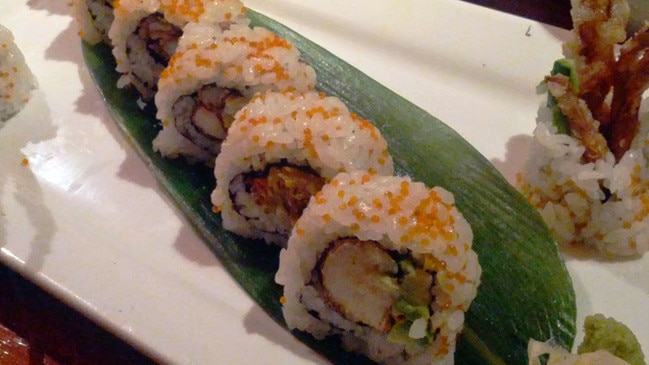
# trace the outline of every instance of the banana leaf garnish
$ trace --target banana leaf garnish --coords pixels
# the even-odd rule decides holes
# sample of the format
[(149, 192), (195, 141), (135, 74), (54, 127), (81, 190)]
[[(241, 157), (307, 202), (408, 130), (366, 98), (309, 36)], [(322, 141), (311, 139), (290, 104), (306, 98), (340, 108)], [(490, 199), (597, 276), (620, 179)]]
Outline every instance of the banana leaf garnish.
[[(431, 186), (439, 185), (454, 193), (458, 207), (471, 224), (474, 234), (474, 246), (483, 269), (482, 282), (477, 296), (467, 314), (465, 328), (456, 352), (456, 364), (527, 364), (527, 344), (530, 338), (545, 340), (552, 338), (565, 348), (571, 348), (575, 337), (576, 303), (571, 280), (555, 243), (539, 215), (484, 157), (450, 127), (380, 84), (324, 49), (286, 27), (250, 9), (248, 15), (254, 25), (267, 27), (289, 40), (301, 50), (303, 60), (313, 66), (318, 76), (318, 89), (341, 99), (353, 111), (374, 122), (388, 142), (398, 174), (406, 174)], [(151, 143), (158, 130), (154, 111), (137, 105), (137, 96), (133, 91), (116, 88), (117, 75), (110, 49), (106, 44), (91, 46), (82, 42), (85, 62), (116, 123), (152, 171), (159, 182), (233, 277), (272, 318), (284, 326), (279, 299), (282, 294), (281, 287), (274, 283), (274, 274), (278, 264), (278, 248), (264, 244), (254, 243), (225, 231), (219, 214), (213, 212), (209, 196), (215, 184), (212, 171), (200, 165), (190, 165), (180, 160), (164, 159), (152, 150)], [(345, 352), (334, 338), (318, 342), (308, 335), (295, 331), (295, 336), (334, 363), (371, 364), (366, 358)]]

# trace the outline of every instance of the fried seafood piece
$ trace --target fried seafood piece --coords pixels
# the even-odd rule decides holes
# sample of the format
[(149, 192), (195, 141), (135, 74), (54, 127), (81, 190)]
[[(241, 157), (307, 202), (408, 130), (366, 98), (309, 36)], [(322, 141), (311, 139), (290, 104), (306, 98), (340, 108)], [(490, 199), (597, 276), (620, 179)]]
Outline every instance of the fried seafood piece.
[(619, 57), (615, 66), (614, 79), (614, 91), (611, 104), (611, 122), (607, 137), (609, 145), (617, 160), (621, 159), (624, 154), (630, 147), (631, 143), (637, 134), (640, 126), (639, 111), (643, 94), (649, 86), (649, 26), (646, 26), (625, 43), (621, 48)]
[(352, 321), (362, 323), (372, 327), (383, 333), (387, 333), (394, 323), (391, 317), (392, 309), (399, 296), (397, 276), (398, 264), (376, 241), (363, 241), (353, 238), (344, 238), (333, 243), (329, 249), (323, 254), (320, 265), (316, 271), (322, 288), (324, 299), (330, 307)]
[(339, 336), (346, 350), (365, 354), (374, 361), (384, 364), (452, 364), (456, 340), (463, 327), (464, 316), (477, 292), (481, 272), (476, 253), (471, 249), (473, 237), (470, 226), (454, 205), (453, 194), (437, 186), (431, 189), (406, 177), (370, 175), (365, 171), (338, 174), (313, 198), (295, 225), (286, 248), (281, 251), (276, 281), (284, 287), (283, 313), (289, 328), (304, 331), (319, 339), (329, 336)]
[[(649, 34), (646, 26), (626, 41), (626, 26), (629, 19), (629, 8), (626, 1), (614, 0), (573, 0), (571, 14), (573, 18), (574, 27), (570, 40), (564, 44), (564, 54), (571, 63), (568, 70), (572, 92), (561, 75), (553, 75), (546, 78), (549, 91), (556, 101), (562, 113), (566, 118), (571, 132), (585, 147), (584, 162), (592, 162), (602, 158), (610, 150), (618, 162), (630, 147), (639, 130), (639, 109), (643, 94), (649, 85), (649, 59), (645, 55), (649, 42)], [(603, 139), (606, 143), (606, 148), (602, 143)]]
[(583, 98), (590, 109), (595, 118), (605, 125), (608, 121), (608, 106), (605, 101), (612, 87), (615, 58), (614, 48), (617, 44), (623, 42), (626, 38), (626, 27), (629, 17), (629, 7), (625, 0), (571, 0), (571, 14), (573, 21), (573, 28), (570, 40), (564, 44), (564, 54), (567, 58), (575, 60), (575, 65), (580, 84), (579, 97)]
[(649, 166), (646, 161), (649, 151), (648, 120), (640, 112), (643, 95), (649, 86), (649, 31), (646, 26), (626, 40), (627, 3), (618, 1), (573, 1), (572, 15), (575, 26), (570, 40), (565, 47), (567, 59), (557, 60), (545, 81), (548, 91), (547, 107), (540, 110), (527, 165), (517, 179), (519, 188), (528, 201), (537, 208), (556, 240), (563, 245), (583, 245), (595, 248), (605, 255), (631, 256), (645, 253), (649, 248), (647, 229), (649, 225)]
[(603, 157), (608, 151), (607, 142), (599, 130), (600, 123), (593, 116), (585, 101), (577, 96), (574, 92), (568, 77), (561, 74), (546, 77), (545, 81), (548, 87), (548, 91), (556, 100), (561, 111), (567, 118), (570, 130), (574, 137), (580, 140), (585, 147), (585, 151), (583, 157), (586, 162), (590, 162), (595, 161)]
[[(226, 138), (227, 130), (233, 122), (234, 114), (246, 104), (247, 100), (237, 89), (219, 87), (214, 84), (209, 84), (201, 87), (197, 92), (179, 97), (173, 105), (171, 111), (174, 116), (174, 126), (164, 126), (170, 128), (174, 127), (185, 139), (200, 150), (193, 156), (199, 159), (204, 155), (214, 157), (220, 152), (220, 142)], [(167, 150), (156, 141), (153, 145), (162, 152)]]
[(229, 189), (229, 196), (237, 213), (249, 221), (256, 221), (258, 229), (272, 235), (280, 235), (288, 237), (290, 231), (308, 203), (311, 197), (320, 191), (326, 180), (310, 168), (294, 166), (285, 163), (271, 165), (261, 172), (250, 172), (239, 175), (232, 180)]

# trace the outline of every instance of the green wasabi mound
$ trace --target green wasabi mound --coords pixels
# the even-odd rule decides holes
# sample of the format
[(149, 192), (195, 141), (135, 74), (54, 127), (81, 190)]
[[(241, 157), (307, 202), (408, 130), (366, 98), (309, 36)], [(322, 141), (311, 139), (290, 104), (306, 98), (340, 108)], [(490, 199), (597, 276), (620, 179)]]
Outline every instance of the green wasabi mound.
[(581, 354), (574, 354), (557, 344), (552, 339), (546, 342), (542, 342), (531, 339), (528, 344), (528, 352), (529, 360), (528, 365), (631, 365), (626, 361), (616, 356), (605, 350), (599, 350), (592, 352)]
[(637, 339), (630, 329), (625, 325), (612, 318), (608, 318), (601, 314), (596, 314), (585, 317), (584, 326), (584, 339), (577, 349), (577, 354), (573, 354), (559, 345), (552, 339), (543, 343), (530, 338), (528, 345), (528, 353), (529, 365), (646, 365), (641, 347)]
[(608, 318), (601, 314), (597, 314), (585, 317), (584, 328), (585, 336), (583, 342), (579, 345), (577, 350), (578, 354), (582, 354), (592, 352), (599, 350), (605, 350), (633, 365), (646, 365), (644, 355), (637, 339), (630, 329), (625, 325), (612, 318)]

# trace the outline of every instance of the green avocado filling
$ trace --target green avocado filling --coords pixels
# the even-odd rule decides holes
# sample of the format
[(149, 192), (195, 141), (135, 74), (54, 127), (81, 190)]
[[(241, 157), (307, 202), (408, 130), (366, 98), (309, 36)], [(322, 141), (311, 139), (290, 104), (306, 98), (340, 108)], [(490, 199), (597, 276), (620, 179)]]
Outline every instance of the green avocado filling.
[[(433, 283), (433, 275), (421, 268), (416, 267), (409, 259), (405, 259), (399, 262), (399, 268), (403, 275), (399, 285), (400, 297), (394, 305), (391, 312), (395, 322), (388, 334), (388, 339), (392, 342), (406, 345), (409, 344), (416, 344), (420, 346), (429, 345), (434, 339), (434, 335), (428, 326), (428, 321), (431, 314), (429, 308), (429, 304), (432, 300), (432, 295), (430, 289)], [(423, 328), (415, 328), (422, 326)]]
[[(579, 92), (579, 79), (574, 65), (572, 61), (567, 59), (560, 59), (555, 61), (552, 69), (550, 73), (552, 75), (561, 74), (569, 77), (569, 79), (573, 93), (578, 94)], [(559, 134), (570, 134), (570, 129), (568, 121), (565, 115), (561, 111), (555, 98), (548, 92), (547, 99), (547, 105), (552, 111), (552, 118), (553, 124), (557, 129)]]
[(584, 339), (576, 351), (580, 354), (602, 350), (606, 350), (633, 365), (645, 365), (645, 359), (640, 345), (636, 337), (627, 326), (613, 318), (608, 318), (601, 314), (586, 316), (584, 324)]

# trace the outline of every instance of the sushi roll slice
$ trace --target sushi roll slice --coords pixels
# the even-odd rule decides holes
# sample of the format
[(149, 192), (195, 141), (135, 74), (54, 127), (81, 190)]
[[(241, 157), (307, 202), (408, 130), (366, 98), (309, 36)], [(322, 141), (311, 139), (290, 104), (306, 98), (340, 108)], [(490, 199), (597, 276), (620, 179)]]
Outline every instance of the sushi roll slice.
[(624, 1), (613, 7), (607, 2), (573, 1), (574, 29), (564, 47), (565, 58), (556, 61), (552, 70), (544, 79), (547, 100), (540, 108), (527, 162), (517, 179), (518, 188), (532, 205), (538, 210), (558, 243), (565, 247), (577, 247), (597, 250), (604, 256), (640, 256), (649, 250), (649, 116), (646, 101), (646, 92), (649, 86), (649, 24), (627, 39), (626, 27), (630, 9)]
[(361, 353), (380, 364), (452, 364), (457, 338), (463, 327), (465, 314), (477, 294), (481, 273), (477, 255), (472, 249), (473, 234), (470, 226), (454, 205), (454, 195), (440, 187), (430, 189), (423, 184), (404, 177), (374, 175), (358, 172), (339, 174), (314, 197), (294, 226), (286, 248), (281, 250), (276, 282), (283, 286), (283, 314), (289, 328), (308, 332), (319, 340), (329, 336), (339, 336), (346, 350)]
[(294, 224), (311, 198), (326, 183), (341, 171), (369, 170), (371, 174), (389, 175), (393, 173), (392, 159), (387, 150), (387, 144), (379, 132), (370, 122), (351, 113), (339, 99), (314, 92), (302, 94), (291, 92), (268, 92), (256, 96), (237, 114), (222, 147), (222, 151), (216, 159), (214, 169), (217, 185), (212, 194), (212, 203), (221, 211), (224, 228), (245, 237), (263, 239), (269, 243), (284, 246)]
[(234, 22), (247, 22), (245, 16), (245, 8), (239, 0), (190, 0), (186, 1), (174, 0), (121, 0), (115, 4), (114, 19), (108, 34), (113, 46), (113, 54), (117, 63), (117, 71), (122, 75), (118, 81), (118, 87), (134, 86), (141, 95), (143, 101), (152, 101), (157, 89), (157, 83), (161, 72), (166, 66), (174, 53), (185, 26), (190, 23), (201, 23), (207, 25), (214, 32), (226, 29)]
[(314, 69), (300, 61), (300, 53), (290, 42), (262, 27), (251, 28), (245, 24), (233, 24), (226, 30), (217, 34), (201, 24), (192, 24), (187, 26), (178, 48), (169, 65), (162, 73), (156, 98), (157, 116), (164, 127), (153, 143), (154, 150), (169, 158), (184, 157), (191, 161), (201, 161), (211, 166), (236, 112), (243, 107), (254, 94), (268, 90), (279, 91), (290, 90), (300, 92), (313, 91), (316, 78)]
[(110, 45), (110, 40), (108, 36), (108, 32), (113, 21), (114, 17), (113, 13), (115, 0), (75, 0), (73, 3), (76, 19), (79, 29), (79, 34), (83, 40), (92, 45), (102, 42)]
[(37, 87), (37, 82), (26, 62), (23, 54), (15, 43), (13, 35), (10, 30), (0, 24), (0, 122), (6, 121), (20, 111), (25, 105), (29, 101), (32, 90)]

